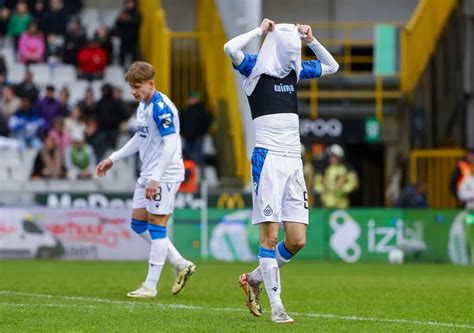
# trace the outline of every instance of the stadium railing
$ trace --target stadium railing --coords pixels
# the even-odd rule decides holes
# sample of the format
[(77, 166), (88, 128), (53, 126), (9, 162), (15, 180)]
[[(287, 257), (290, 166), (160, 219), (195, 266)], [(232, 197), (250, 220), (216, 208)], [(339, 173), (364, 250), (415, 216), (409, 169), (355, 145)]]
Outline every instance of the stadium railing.
[(428, 203), (430, 208), (454, 208), (458, 206), (455, 198), (450, 192), (449, 185), (452, 173), (458, 162), (465, 154), (465, 150), (455, 149), (435, 149), (431, 150), (412, 150), (410, 153), (409, 176), (411, 184), (423, 179), (426, 184), (427, 197)]
[(169, 30), (166, 23), (166, 17), (160, 1), (150, 0), (140, 0), (140, 8), (143, 18), (140, 34), (142, 51), (145, 59), (157, 67), (157, 88), (170, 95), (180, 108), (185, 107), (185, 102), (190, 91), (195, 90), (201, 91), (207, 99), (207, 103), (219, 125), (216, 133), (216, 142), (220, 151), (226, 154), (219, 154), (223, 158), (220, 164), (221, 174), (228, 177), (235, 177), (245, 180), (249, 179), (249, 164), (246, 153), (239, 107), (236, 82), (230, 61), (225, 55), (222, 48), (227, 39), (214, 1), (202, 0), (198, 1), (198, 19), (197, 32), (174, 32)]
[[(318, 116), (318, 105), (319, 101), (333, 102), (342, 99), (357, 102), (366, 102), (373, 103), (376, 116), (380, 122), (383, 118), (384, 100), (396, 101), (402, 96), (399, 87), (399, 74), (397, 70), (391, 75), (380, 76), (375, 74), (375, 36), (377, 26), (382, 24), (392, 26), (399, 30), (404, 23), (398, 22), (371, 22), (351, 21), (339, 22), (331, 21), (329, 22), (304, 22), (312, 27), (314, 35), (328, 48), (340, 65), (340, 69), (334, 78), (329, 78), (345, 84), (339, 84), (334, 87), (321, 88), (317, 80), (311, 80), (306, 90), (302, 87), (298, 94), (299, 99), (308, 101), (310, 108), (310, 116), (315, 120)], [(303, 52), (303, 58), (307, 60), (315, 58), (312, 52)]]

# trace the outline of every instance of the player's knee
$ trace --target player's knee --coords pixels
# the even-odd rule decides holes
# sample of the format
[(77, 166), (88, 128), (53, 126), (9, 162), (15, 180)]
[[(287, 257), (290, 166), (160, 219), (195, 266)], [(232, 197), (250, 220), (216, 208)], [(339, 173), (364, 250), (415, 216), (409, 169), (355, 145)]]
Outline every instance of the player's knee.
[(159, 215), (149, 214), (148, 219), (149, 223), (157, 225), (166, 225), (167, 217), (166, 215)]
[(298, 252), (300, 250), (304, 247), (306, 243), (306, 239), (304, 238), (299, 238), (301, 239), (297, 239), (289, 241), (288, 244), (286, 244), (290, 249), (291, 252), (294, 253)]
[(148, 229), (148, 221), (143, 221), (135, 219), (132, 219), (131, 222), (131, 226), (132, 230), (138, 234), (141, 234), (147, 231)]

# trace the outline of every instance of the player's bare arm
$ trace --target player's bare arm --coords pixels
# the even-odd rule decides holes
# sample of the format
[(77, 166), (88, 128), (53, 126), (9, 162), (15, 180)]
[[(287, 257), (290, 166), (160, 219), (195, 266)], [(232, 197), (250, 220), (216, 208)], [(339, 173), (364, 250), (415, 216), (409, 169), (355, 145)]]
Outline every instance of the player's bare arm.
[(111, 159), (108, 158), (103, 160), (97, 165), (96, 170), (96, 175), (100, 177), (102, 177), (106, 175), (107, 171), (113, 167), (113, 163)]

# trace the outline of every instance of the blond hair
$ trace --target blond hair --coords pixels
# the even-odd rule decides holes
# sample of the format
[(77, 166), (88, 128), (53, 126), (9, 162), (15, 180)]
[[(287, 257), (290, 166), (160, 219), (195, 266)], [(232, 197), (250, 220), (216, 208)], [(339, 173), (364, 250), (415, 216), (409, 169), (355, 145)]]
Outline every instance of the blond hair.
[(150, 80), (153, 80), (155, 76), (155, 70), (154, 66), (146, 62), (141, 61), (137, 61), (132, 64), (129, 68), (125, 74), (125, 80), (131, 85), (140, 84)]

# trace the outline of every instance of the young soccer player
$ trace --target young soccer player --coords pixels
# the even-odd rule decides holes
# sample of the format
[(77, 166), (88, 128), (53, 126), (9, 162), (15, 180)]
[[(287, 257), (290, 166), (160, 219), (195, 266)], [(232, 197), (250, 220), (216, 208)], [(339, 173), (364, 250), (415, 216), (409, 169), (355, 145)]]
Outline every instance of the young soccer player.
[[(247, 305), (253, 315), (261, 317), (261, 308), (259, 300), (260, 285), (263, 281), (272, 308), (271, 320), (278, 323), (294, 322), (288, 315), (282, 303), (279, 268), (288, 262), (305, 244), (308, 219), (307, 191), (304, 178), (300, 144), (296, 86), (300, 79), (310, 79), (337, 72), (339, 66), (327, 50), (313, 37), (311, 27), (307, 25), (277, 24), (265, 18), (260, 27), (236, 37), (225, 44), (224, 49), (231, 59), (234, 66), (244, 77), (244, 89), (248, 99), (256, 131), (256, 144), (251, 160), (253, 184), (253, 204), (252, 223), (260, 225), (259, 267), (250, 273), (244, 273), (239, 277), (239, 281), (245, 292)], [(251, 55), (241, 51), (248, 43), (263, 34), (267, 35), (257, 55)], [(316, 55), (319, 60), (301, 61), (301, 39), (309, 46)], [(285, 239), (278, 243), (278, 231), (280, 222), (284, 223)]]
[(157, 284), (166, 259), (171, 263), (176, 273), (172, 293), (176, 296), (184, 286), (187, 280), (195, 271), (196, 267), (191, 261), (185, 260), (173, 245), (167, 236), (167, 224), (174, 207), (175, 197), (181, 183), (184, 179), (184, 167), (182, 157), (181, 139), (179, 133), (180, 127), (177, 108), (167, 96), (155, 90), (154, 80), (155, 70), (153, 66), (145, 62), (134, 62), (125, 74), (125, 78), (131, 88), (132, 94), (139, 103), (137, 110), (138, 129), (133, 137), (120, 149), (98, 164), (96, 171), (97, 175), (101, 177), (105, 175), (108, 170), (112, 168), (114, 163), (137, 152), (142, 163), (140, 176), (137, 183), (133, 197), (133, 208), (131, 226), (134, 231), (151, 245), (150, 251), (148, 273), (145, 282), (136, 290), (129, 292), (126, 296), (140, 298), (154, 298), (157, 293)]

